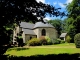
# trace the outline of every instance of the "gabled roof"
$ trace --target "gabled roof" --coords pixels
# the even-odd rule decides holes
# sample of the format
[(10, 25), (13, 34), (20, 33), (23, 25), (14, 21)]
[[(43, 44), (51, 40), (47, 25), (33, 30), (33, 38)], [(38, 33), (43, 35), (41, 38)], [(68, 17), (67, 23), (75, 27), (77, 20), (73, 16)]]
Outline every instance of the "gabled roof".
[(21, 22), (20, 25), (20, 27), (29, 29), (33, 29), (34, 25), (34, 24), (29, 23), (25, 22)]
[(59, 36), (61, 37), (65, 37), (67, 34), (68, 33), (63, 33)]
[(44, 27), (49, 27), (53, 28), (55, 27), (50, 24), (46, 23), (38, 22), (34, 24), (29, 23), (25, 22), (21, 22), (20, 25), (21, 28), (22, 26), (22, 32), (23, 30), (24, 34), (29, 34), (36, 35), (33, 30), (35, 28), (41, 27), (39, 28)]
[(37, 22), (34, 27), (34, 28), (43, 27), (50, 27), (54, 28), (55, 27), (50, 24), (41, 22)]
[(27, 34), (36, 35), (33, 30), (27, 29), (23, 29), (21, 30), (25, 33), (23, 34)]
[(50, 24), (41, 22), (38, 22), (34, 24), (29, 23), (25, 22), (21, 22), (20, 25), (20, 27), (30, 29), (41, 27), (47, 27), (56, 28)]

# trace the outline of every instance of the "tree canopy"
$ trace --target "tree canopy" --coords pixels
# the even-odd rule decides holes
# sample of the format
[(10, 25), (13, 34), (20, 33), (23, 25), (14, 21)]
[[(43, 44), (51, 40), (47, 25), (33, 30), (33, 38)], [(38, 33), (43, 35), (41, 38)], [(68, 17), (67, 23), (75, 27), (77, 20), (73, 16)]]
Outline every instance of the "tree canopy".
[(67, 4), (68, 17), (67, 21), (68, 27), (68, 32), (71, 37), (74, 38), (74, 35), (78, 33), (80, 33), (80, 0), (73, 0), (68, 6)]
[[(21, 0), (1, 0), (0, 3), (0, 13), (1, 13), (0, 17), (2, 20), (1, 24), (3, 22), (2, 26), (3, 25), (6, 25), (7, 23), (11, 23), (20, 21), (24, 19), (27, 19), (25, 21), (29, 22), (28, 21), (30, 20), (34, 22), (38, 21), (38, 18), (36, 17), (40, 17), (42, 21), (42, 17), (43, 19), (46, 15), (46, 14), (50, 13), (48, 14), (55, 16), (61, 15), (59, 11), (57, 10), (60, 8), (56, 9), (56, 8), (52, 6), (47, 4), (43, 4), (42, 2), (37, 3), (36, 0), (33, 0), (29, 1), (31, 0), (27, 0), (21, 1), (23, 0), (19, 1)], [(4, 22), (5, 19), (5, 24)]]

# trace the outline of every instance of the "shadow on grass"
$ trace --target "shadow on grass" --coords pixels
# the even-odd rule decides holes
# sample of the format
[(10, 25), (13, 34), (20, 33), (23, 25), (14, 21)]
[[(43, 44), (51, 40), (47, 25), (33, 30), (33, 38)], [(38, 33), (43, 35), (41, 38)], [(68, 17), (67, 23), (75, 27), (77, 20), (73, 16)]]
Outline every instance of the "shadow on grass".
[(24, 50), (30, 49), (28, 48), (16, 48), (17, 51)]
[(24, 48), (20, 47), (22, 48), (19, 47), (17, 48), (11, 48), (6, 51), (9, 51), (14, 50), (18, 51), (30, 49), (28, 48)]
[(40, 55), (28, 56), (19, 56), (21, 57), (14, 56), (10, 56), (6, 55), (0, 56), (0, 59), (5, 60), (42, 60), (40, 59), (45, 60), (80, 60), (80, 54), (78, 53), (74, 54), (70, 54), (64, 53), (66, 54), (52, 54), (44, 55)]

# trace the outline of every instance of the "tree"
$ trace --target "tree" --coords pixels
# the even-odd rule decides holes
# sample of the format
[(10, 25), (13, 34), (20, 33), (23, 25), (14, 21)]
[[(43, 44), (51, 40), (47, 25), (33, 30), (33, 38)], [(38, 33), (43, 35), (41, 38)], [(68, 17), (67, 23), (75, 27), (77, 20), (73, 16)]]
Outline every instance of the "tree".
[(74, 36), (74, 40), (76, 47), (76, 48), (80, 48), (80, 33), (79, 33)]
[(49, 23), (55, 27), (58, 32), (59, 36), (60, 35), (63, 27), (62, 26), (62, 21), (58, 19), (54, 19), (56, 20), (52, 20), (48, 21)]
[[(37, 3), (39, 2), (36, 2), (36, 0), (30, 0), (32, 1), (28, 0), (0, 0), (0, 21), (1, 19), (0, 26), (0, 41), (1, 39), (0, 44), (0, 54), (2, 54), (7, 50), (8, 46), (6, 48), (5, 50), (4, 45), (7, 44), (8, 45), (10, 40), (10, 34), (11, 34), (13, 33), (9, 33), (12, 31), (6, 29), (11, 25), (14, 25), (15, 23), (18, 24), (22, 21), (26, 20), (25, 21), (27, 22), (32, 21), (34, 23), (37, 21), (42, 21), (43, 23), (43, 18), (47, 15), (45, 14), (49, 14), (55, 16), (59, 16), (59, 15), (63, 16), (65, 14), (58, 11), (60, 10), (57, 10), (61, 8), (56, 8), (50, 5), (46, 4), (44, 4), (41, 2)], [(37, 18), (40, 17), (40, 19)], [(7, 42), (4, 41), (7, 40)], [(8, 31), (10, 32), (7, 32)]]
[(73, 39), (75, 35), (75, 34), (80, 33), (80, 0), (73, 0), (68, 6), (67, 4), (68, 17), (67, 24), (69, 25), (68, 30), (69, 35), (72, 37), (72, 40), (75, 40)]
[(66, 17), (62, 22), (62, 32), (67, 32), (68, 29), (66, 28), (68, 28), (67, 19)]

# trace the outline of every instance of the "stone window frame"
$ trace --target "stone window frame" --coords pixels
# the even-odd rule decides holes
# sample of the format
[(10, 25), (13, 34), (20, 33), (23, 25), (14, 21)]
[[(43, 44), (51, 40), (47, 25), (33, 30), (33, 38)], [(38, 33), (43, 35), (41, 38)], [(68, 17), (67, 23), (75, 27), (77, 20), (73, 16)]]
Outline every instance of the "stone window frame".
[(44, 29), (43, 28), (41, 32), (42, 36), (46, 36), (46, 30)]

